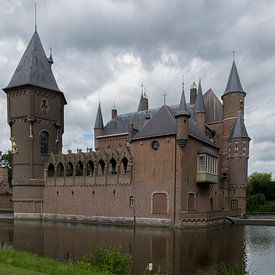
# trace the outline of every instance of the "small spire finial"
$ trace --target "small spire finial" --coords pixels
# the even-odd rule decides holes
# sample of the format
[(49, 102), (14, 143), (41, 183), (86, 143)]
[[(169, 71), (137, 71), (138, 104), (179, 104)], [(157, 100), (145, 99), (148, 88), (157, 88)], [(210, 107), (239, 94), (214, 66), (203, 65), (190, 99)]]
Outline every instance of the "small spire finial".
[(235, 61), (235, 53), (236, 53), (234, 49), (232, 53), (233, 61)]
[(35, 8), (34, 6), (35, 10), (34, 11), (35, 15), (34, 13), (35, 17), (34, 20), (35, 18), (35, 31), (37, 31), (37, 4), (35, 0)]
[(113, 109), (116, 109), (116, 106), (115, 101), (114, 99)]
[(184, 73), (182, 76), (182, 86), (184, 90)]
[(164, 105), (166, 105), (166, 98), (168, 94), (165, 90), (163, 95), (162, 95), (164, 98)]

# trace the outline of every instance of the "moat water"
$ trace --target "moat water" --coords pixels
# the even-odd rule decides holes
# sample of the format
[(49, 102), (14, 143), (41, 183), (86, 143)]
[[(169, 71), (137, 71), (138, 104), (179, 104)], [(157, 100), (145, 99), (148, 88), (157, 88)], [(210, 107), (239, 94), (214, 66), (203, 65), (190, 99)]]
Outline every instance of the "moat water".
[(176, 230), (156, 228), (91, 225), (71, 224), (47, 222), (13, 221), (0, 221), (0, 240), (2, 244), (10, 245), (17, 249), (35, 252), (43, 256), (48, 256), (64, 260), (69, 256), (72, 259), (78, 259), (98, 247), (115, 246), (120, 247), (124, 251), (131, 254), (133, 258), (132, 274), (145, 274), (146, 267), (149, 262), (153, 263), (155, 271), (160, 270), (162, 274), (213, 274), (217, 263), (244, 264), (249, 274), (275, 274), (275, 227), (261, 226), (251, 226), (227, 225), (209, 228)]

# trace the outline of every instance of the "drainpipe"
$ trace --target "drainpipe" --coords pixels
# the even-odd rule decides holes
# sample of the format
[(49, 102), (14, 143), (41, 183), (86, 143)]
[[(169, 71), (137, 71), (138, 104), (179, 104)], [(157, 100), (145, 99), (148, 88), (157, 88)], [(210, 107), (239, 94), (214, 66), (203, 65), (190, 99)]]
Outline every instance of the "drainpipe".
[(177, 160), (177, 153), (176, 155), (177, 150), (177, 146), (176, 135), (174, 141), (175, 142), (174, 155), (175, 155), (174, 164), (174, 206), (173, 204), (174, 209), (173, 218), (174, 225), (175, 225), (176, 217), (176, 176)]

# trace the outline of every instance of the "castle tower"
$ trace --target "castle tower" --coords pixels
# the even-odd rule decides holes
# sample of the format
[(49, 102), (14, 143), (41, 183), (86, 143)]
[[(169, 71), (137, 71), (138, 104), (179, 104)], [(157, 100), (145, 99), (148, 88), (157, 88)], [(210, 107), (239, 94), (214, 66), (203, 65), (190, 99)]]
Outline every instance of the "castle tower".
[(194, 118), (196, 125), (200, 130), (204, 132), (205, 130), (205, 108), (204, 101), (202, 93), (201, 83), (201, 79), (199, 82), (198, 91), (195, 104), (194, 107)]
[(222, 97), (224, 109), (223, 112), (223, 139), (221, 151), (221, 166), (222, 176), (225, 188), (228, 189), (228, 151), (228, 140), (236, 120), (238, 112), (240, 111), (244, 112), (244, 99), (246, 95), (242, 87), (236, 65), (234, 59), (232, 65), (225, 92)]
[(175, 116), (177, 125), (177, 141), (180, 147), (183, 148), (186, 144), (188, 139), (189, 127), (189, 119), (191, 115), (187, 108), (186, 103), (184, 88), (184, 83), (183, 81), (182, 88), (182, 92), (181, 99), (178, 111)]
[(44, 183), (44, 165), (47, 161), (51, 152), (58, 153), (62, 151), (62, 135), (64, 131), (64, 106), (66, 102), (64, 95), (59, 89), (55, 80), (51, 67), (53, 63), (52, 55), (48, 59), (45, 53), (36, 29), (7, 87), (3, 89), (7, 95), (8, 124), (10, 125), (11, 133), (11, 139), (14, 153), (13, 158), (13, 182), (14, 206), (15, 214), (20, 212), (29, 213), (40, 213), (42, 208), (42, 195)]
[(247, 132), (244, 122), (243, 116), (243, 112), (239, 111), (233, 128), (230, 134), (228, 141), (228, 160), (229, 164), (228, 169), (229, 185), (228, 196), (231, 210), (232, 209), (240, 208), (243, 215), (246, 211), (246, 198), (247, 176), (248, 167), (249, 149), (249, 143), (250, 139)]
[(95, 150), (99, 149), (98, 148), (98, 144), (97, 137), (101, 135), (104, 128), (103, 119), (101, 109), (101, 107), (100, 102), (98, 108), (97, 112), (96, 119), (94, 127), (94, 142)]

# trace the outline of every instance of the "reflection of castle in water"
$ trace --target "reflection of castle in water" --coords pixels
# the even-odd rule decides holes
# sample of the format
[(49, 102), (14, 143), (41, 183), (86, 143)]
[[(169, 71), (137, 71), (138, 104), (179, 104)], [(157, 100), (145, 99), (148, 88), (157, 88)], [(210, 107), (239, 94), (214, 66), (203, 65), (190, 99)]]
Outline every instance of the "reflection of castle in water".
[(13, 244), (18, 249), (30, 250), (44, 256), (49, 256), (64, 259), (66, 259), (68, 251), (71, 258), (79, 258), (97, 247), (108, 246), (117, 246), (122, 248), (122, 250), (133, 255), (133, 274), (142, 274), (148, 262), (153, 262), (156, 269), (160, 264), (162, 270), (168, 270), (170, 274), (194, 274), (197, 270), (208, 271), (212, 269), (215, 264), (220, 262), (237, 263), (243, 263), (245, 255), (244, 232), (244, 227), (240, 226), (227, 226), (211, 228), (202, 228), (194, 230), (176, 230), (136, 227), (102, 226), (94, 225), (80, 225), (56, 223), (24, 222), (15, 221), (13, 230), (12, 224), (3, 226), (0, 232), (0, 239), (9, 240), (10, 236), (9, 232), (13, 232)]

